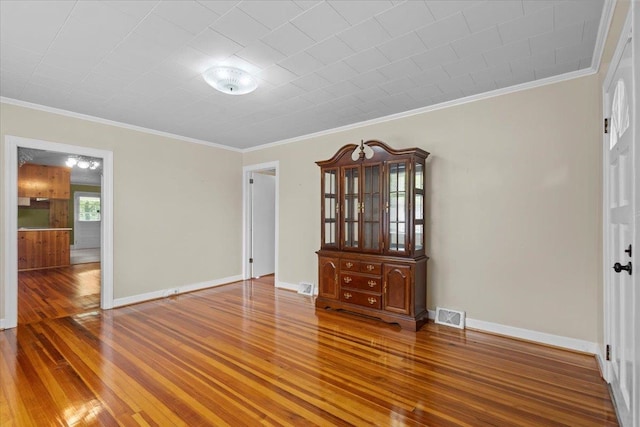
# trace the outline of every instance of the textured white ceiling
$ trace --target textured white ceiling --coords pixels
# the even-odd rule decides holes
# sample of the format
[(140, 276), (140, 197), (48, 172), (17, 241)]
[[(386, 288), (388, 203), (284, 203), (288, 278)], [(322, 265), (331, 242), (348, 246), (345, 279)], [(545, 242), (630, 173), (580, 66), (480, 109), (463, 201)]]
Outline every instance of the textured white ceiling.
[[(242, 149), (322, 131), (592, 67), (604, 0), (551, 1), (535, 0), (468, 1), (188, 1), (0, 1), (0, 96)], [(236, 97), (217, 92), (206, 84), (200, 74), (217, 63), (241, 67), (259, 77), (259, 88), (251, 94)]]

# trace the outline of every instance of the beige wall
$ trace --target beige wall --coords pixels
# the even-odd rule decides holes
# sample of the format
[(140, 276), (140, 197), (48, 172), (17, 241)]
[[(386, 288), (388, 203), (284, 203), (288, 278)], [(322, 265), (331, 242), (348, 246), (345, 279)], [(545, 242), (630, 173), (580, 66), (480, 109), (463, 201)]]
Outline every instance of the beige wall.
[[(240, 153), (148, 134), (116, 127), (0, 103), (0, 165), (4, 162), (4, 136), (11, 135), (112, 151), (114, 168), (114, 297), (119, 298), (234, 276), (241, 274), (242, 222), (241, 215), (242, 169)], [(4, 200), (4, 174), (0, 174), (0, 200)], [(4, 233), (4, 209), (0, 209), (0, 233)], [(4, 256), (0, 262), (0, 277), (4, 280)], [(4, 282), (0, 289), (3, 293)]]
[(597, 342), (601, 331), (600, 154), (600, 85), (596, 75), (294, 143), (242, 154), (5, 104), (0, 105), (0, 136), (13, 135), (114, 151), (114, 297), (119, 298), (241, 274), (241, 166), (280, 160), (280, 227), (279, 280), (289, 283), (317, 280), (315, 249), (319, 249), (319, 171), (314, 161), (330, 158), (340, 146), (364, 139), (381, 139), (396, 148), (418, 146), (432, 153), (429, 163), (429, 284), (428, 305), (432, 310), (436, 305), (465, 310), (471, 318)]
[(313, 162), (330, 158), (342, 145), (368, 139), (379, 139), (396, 148), (417, 146), (431, 153), (427, 167), (429, 196), (428, 252), (430, 256), (428, 282), (428, 308), (433, 309), (437, 305), (466, 311), (470, 318), (595, 342), (598, 338), (598, 314), (601, 310), (601, 186), (600, 91), (598, 76), (586, 77), (316, 138), (246, 153), (243, 159), (245, 165), (277, 160), (280, 164), (280, 228), (279, 279), (284, 282), (317, 281), (315, 250), (319, 249), (319, 169)]

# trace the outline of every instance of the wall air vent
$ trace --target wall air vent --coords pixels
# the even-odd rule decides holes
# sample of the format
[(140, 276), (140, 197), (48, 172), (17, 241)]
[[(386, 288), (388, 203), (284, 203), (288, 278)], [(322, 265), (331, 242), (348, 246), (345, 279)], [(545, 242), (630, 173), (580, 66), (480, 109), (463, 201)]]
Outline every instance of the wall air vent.
[(435, 323), (455, 327), (461, 329), (465, 329), (465, 312), (438, 307), (437, 306), (435, 318)]
[(301, 294), (306, 295), (310, 295), (310, 296), (314, 295), (315, 287), (313, 283), (304, 282), (300, 282), (298, 288), (298, 293)]

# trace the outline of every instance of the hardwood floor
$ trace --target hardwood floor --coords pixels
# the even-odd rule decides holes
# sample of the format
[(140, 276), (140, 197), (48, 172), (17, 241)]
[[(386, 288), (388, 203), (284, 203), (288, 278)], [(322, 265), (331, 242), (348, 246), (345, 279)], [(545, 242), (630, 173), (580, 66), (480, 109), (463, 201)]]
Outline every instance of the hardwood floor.
[(416, 333), (376, 321), (342, 313), (315, 311), (312, 298), (272, 288), (272, 278), (234, 284), (103, 312), (97, 311), (21, 325), (16, 329), (0, 331), (0, 426), (83, 425), (235, 426), (252, 425), (371, 425), (490, 426), (617, 425), (606, 384), (600, 378), (594, 357), (468, 330), (464, 332), (430, 323)]
[(92, 263), (49, 269), (25, 271), (18, 272), (18, 324), (26, 324), (43, 320), (63, 317), (98, 309), (100, 305), (100, 263)]

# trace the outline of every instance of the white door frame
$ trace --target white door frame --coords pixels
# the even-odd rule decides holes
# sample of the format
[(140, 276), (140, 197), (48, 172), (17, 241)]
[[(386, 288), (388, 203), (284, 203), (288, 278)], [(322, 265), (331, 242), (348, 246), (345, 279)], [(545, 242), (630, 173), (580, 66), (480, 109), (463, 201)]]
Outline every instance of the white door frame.
[(243, 183), (243, 229), (242, 262), (243, 280), (251, 279), (251, 267), (248, 261), (250, 256), (249, 235), (251, 224), (250, 211), (251, 207), (249, 181), (251, 173), (264, 170), (275, 170), (275, 249), (274, 263), (275, 261), (274, 285), (278, 287), (279, 269), (279, 179), (280, 174), (279, 169), (279, 161), (273, 161), (259, 164), (244, 166), (242, 175)]
[[(608, 136), (603, 134), (602, 152), (603, 180), (603, 261), (604, 336), (605, 345), (612, 342), (611, 297), (609, 283), (607, 277), (612, 267), (610, 261), (611, 248), (608, 228), (609, 218), (609, 209), (608, 202), (610, 194), (609, 159), (609, 145)], [(606, 96), (607, 90), (611, 84), (632, 28), (632, 23), (638, 29), (640, 9), (632, 1), (630, 8), (607, 73), (602, 86), (602, 112), (604, 117), (609, 117), (609, 107), (610, 103)], [(631, 373), (635, 378), (633, 396), (639, 396), (640, 379), (638, 379), (640, 366), (638, 359), (640, 355), (640, 328), (637, 324), (640, 319), (640, 279), (638, 270), (634, 268), (632, 279), (635, 292), (635, 322), (635, 326), (636, 356), (635, 367), (636, 371)], [(640, 82), (636, 71), (633, 77), (635, 93), (629, 95), (636, 98), (633, 112), (636, 116), (634, 125), (632, 129), (632, 147), (633, 155), (632, 163), (634, 171), (632, 176), (638, 177), (640, 169), (639, 155), (640, 146), (638, 139), (640, 124), (637, 117), (640, 100), (638, 95), (640, 87)], [(632, 191), (635, 205), (632, 209), (633, 221), (633, 259), (637, 261), (640, 248), (640, 222), (637, 215), (638, 197), (638, 182)], [(601, 356), (604, 380), (611, 382), (613, 378), (612, 363)], [(632, 414), (631, 426), (640, 426), (640, 405), (636, 404)], [(633, 42), (634, 67), (637, 67), (638, 61), (640, 39), (636, 36)]]
[(102, 209), (101, 240), (101, 285), (100, 308), (110, 310), (113, 306), (113, 153), (109, 151), (21, 137), (5, 135), (4, 169), (5, 173), (4, 180), (4, 286), (1, 299), (4, 303), (4, 318), (0, 320), (0, 328), (12, 328), (17, 326), (18, 310), (18, 297), (17, 293), (18, 279), (17, 231), (18, 147), (29, 148), (102, 158), (103, 172), (101, 189), (103, 205)]

